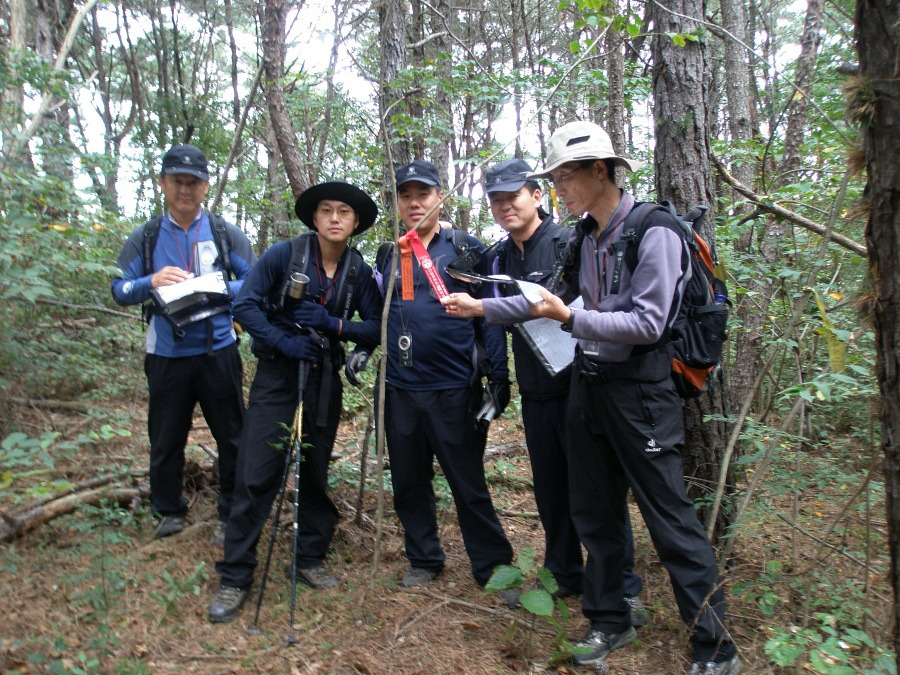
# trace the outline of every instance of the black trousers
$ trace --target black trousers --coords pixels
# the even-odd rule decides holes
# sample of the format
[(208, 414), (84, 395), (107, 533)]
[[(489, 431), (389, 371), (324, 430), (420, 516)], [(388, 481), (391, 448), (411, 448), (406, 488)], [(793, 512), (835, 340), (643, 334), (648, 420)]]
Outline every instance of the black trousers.
[(411, 566), (438, 572), (444, 567), (445, 555), (439, 542), (435, 497), (432, 481), (434, 477), (433, 460), (437, 458), (453, 495), (465, 548), (470, 559), (472, 575), (479, 585), (485, 585), (496, 566), (511, 563), (513, 551), (495, 512), (484, 474), (483, 457), (487, 436), (475, 432), (474, 414), (480, 401), (479, 393), (467, 388), (436, 391), (410, 391), (388, 386), (385, 398), (385, 429), (390, 461), (395, 510), (404, 528), (406, 554)]
[(588, 554), (585, 573), (583, 611), (593, 627), (617, 633), (629, 625), (628, 609), (624, 601), (623, 578), (626, 538), (626, 494), (630, 486), (661, 561), (668, 570), (681, 617), (692, 629), (691, 640), (696, 658), (705, 661), (734, 654), (734, 647), (724, 627), (725, 601), (713, 552), (685, 488), (680, 450), (684, 440), (682, 404), (669, 377), (659, 382), (642, 382), (624, 379), (605, 383), (591, 383), (575, 368), (570, 393), (569, 406), (571, 507), (573, 520)]
[(195, 406), (198, 402), (217, 445), (218, 454), (219, 490), (217, 506), (220, 521), (228, 518), (233, 494), (238, 447), (244, 413), (241, 358), (236, 343), (212, 353), (187, 357), (173, 358), (147, 354), (143, 363), (149, 390), (148, 429), (150, 444), (150, 470), (151, 504), (154, 512), (163, 516), (185, 516), (188, 506), (182, 495), (185, 448)]
[[(568, 396), (540, 400), (522, 396), (521, 402), (523, 423), (532, 470), (535, 500), (545, 535), (545, 551), (544, 566), (552, 572), (557, 582), (580, 592), (582, 588), (584, 565), (581, 544), (571, 517), (569, 490), (568, 462), (566, 449)], [(624, 595), (637, 596), (643, 588), (642, 580), (634, 572), (634, 551), (631, 524), (627, 519), (624, 582)]]
[[(298, 403), (298, 361), (278, 356), (270, 359), (260, 359), (250, 393), (246, 422), (241, 437), (234, 501), (227, 525), (223, 559), (215, 564), (223, 585), (243, 588), (251, 587), (257, 560), (256, 548), (277, 494), (290, 456), (290, 433)], [(327, 400), (321, 400), (321, 368), (310, 367), (304, 399), (302, 422), (302, 460), (300, 465), (297, 567), (306, 568), (322, 565), (340, 515), (327, 493), (327, 475), (341, 409), (342, 387), (336, 368), (330, 375), (330, 387)], [(317, 426), (316, 420), (321, 406), (328, 406), (324, 426)], [(292, 504), (286, 499), (284, 508), (292, 509)]]

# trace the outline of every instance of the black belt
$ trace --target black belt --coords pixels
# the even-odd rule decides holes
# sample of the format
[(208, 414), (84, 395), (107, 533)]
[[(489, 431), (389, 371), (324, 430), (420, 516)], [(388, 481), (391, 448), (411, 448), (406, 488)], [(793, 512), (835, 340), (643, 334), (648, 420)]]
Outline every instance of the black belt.
[(579, 347), (576, 348), (575, 365), (579, 376), (594, 384), (604, 384), (610, 382), (622, 380), (631, 380), (645, 382), (659, 382), (670, 376), (671, 370), (671, 358), (666, 348), (634, 356), (622, 362), (608, 362), (596, 360), (588, 356)]

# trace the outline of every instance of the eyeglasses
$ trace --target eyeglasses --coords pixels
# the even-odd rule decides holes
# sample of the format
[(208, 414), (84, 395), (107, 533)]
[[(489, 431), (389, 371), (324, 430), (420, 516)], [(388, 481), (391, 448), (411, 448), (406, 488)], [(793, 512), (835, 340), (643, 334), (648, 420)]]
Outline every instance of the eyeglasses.
[(336, 213), (340, 219), (348, 219), (354, 216), (355, 212), (352, 208), (344, 206), (336, 208), (328, 206), (319, 206), (316, 210), (316, 212), (326, 218), (329, 218)]
[(550, 177), (551, 183), (555, 186), (564, 185), (572, 176), (572, 175), (581, 170), (588, 167), (580, 166), (564, 174), (554, 177)]

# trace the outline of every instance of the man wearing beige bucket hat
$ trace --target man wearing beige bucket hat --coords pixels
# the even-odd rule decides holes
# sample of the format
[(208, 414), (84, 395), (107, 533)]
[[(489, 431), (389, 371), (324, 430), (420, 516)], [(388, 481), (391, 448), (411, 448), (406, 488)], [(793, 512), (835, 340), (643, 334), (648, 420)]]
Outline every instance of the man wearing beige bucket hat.
[[(577, 275), (569, 275), (564, 300), (542, 289), (543, 302), (531, 307), (523, 297), (487, 298), (478, 302), (456, 294), (444, 301), (448, 312), (465, 316), (482, 312), (489, 323), (509, 324), (535, 315), (554, 319), (578, 341), (567, 412), (569, 439), (569, 483), (572, 520), (588, 555), (583, 582), (583, 612), (592, 625), (572, 655), (577, 664), (595, 664), (636, 639), (623, 589), (624, 550), (628, 488), (632, 491), (662, 563), (667, 567), (682, 620), (689, 626), (694, 655), (690, 675), (735, 675), (742, 668), (731, 638), (724, 626), (725, 598), (713, 552), (685, 489), (681, 457), (684, 435), (682, 403), (672, 383), (667, 328), (674, 302), (685, 282), (686, 248), (672, 218), (659, 210), (651, 211), (637, 250), (635, 268), (622, 264), (624, 224), (637, 201), (615, 184), (615, 165), (636, 171), (640, 163), (616, 153), (605, 130), (590, 122), (572, 122), (557, 129), (549, 140), (545, 165), (528, 178), (549, 178), (570, 212), (585, 215), (575, 228), (583, 233)], [(572, 309), (564, 302), (580, 294), (585, 309)]]
[(209, 620), (218, 623), (233, 620), (247, 597), (257, 563), (256, 548), (292, 451), (287, 431), (294, 419), (302, 460), (297, 476), (296, 555), (290, 576), (315, 589), (330, 588), (339, 582), (323, 565), (339, 515), (327, 492), (327, 473), (342, 406), (342, 384), (338, 372), (346, 359), (343, 344), (346, 340), (357, 344), (344, 372), (356, 384), (356, 374), (380, 339), (381, 300), (371, 269), (348, 243), (351, 236), (360, 234), (373, 225), (379, 212), (373, 200), (356, 186), (335, 180), (311, 187), (297, 198), (294, 211), (311, 232), (273, 245), (260, 258), (234, 304), (235, 317), (252, 338), (251, 348), (259, 360), (252, 387), (238, 458), (235, 503), (226, 526), (224, 556), (215, 566), (222, 583), (209, 608)]

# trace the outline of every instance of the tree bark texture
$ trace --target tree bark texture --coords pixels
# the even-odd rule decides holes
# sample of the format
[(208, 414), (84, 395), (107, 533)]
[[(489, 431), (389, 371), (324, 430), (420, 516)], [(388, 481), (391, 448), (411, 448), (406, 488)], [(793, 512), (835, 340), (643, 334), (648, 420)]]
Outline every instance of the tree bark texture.
[[(607, 30), (606, 39), (608, 91), (608, 117), (607, 130), (610, 135), (614, 148), (617, 152), (627, 156), (624, 115), (624, 55), (622, 34), (611, 25)], [(617, 164), (616, 171), (616, 183), (620, 186), (624, 186), (626, 175), (625, 168)]]
[(813, 81), (820, 42), (824, 8), (822, 0), (808, 0), (807, 10), (801, 42), (801, 53), (797, 60), (794, 81), (794, 94), (790, 99), (787, 110), (787, 123), (785, 131), (785, 146), (780, 167), (779, 184), (788, 184), (800, 178), (796, 174), (802, 163), (802, 145), (807, 124), (807, 114), (810, 104), (809, 90)]
[[(729, 134), (736, 150), (743, 150), (753, 138), (751, 88), (745, 5), (743, 0), (721, 0), (723, 28), (727, 31), (724, 39), (723, 52), (725, 72), (724, 77), (727, 105)], [(733, 367), (729, 369), (729, 383), (732, 400), (741, 401), (750, 396), (760, 367), (760, 358), (763, 347), (763, 326), (768, 313), (761, 310), (756, 298), (762, 299), (771, 296), (771, 279), (761, 277), (749, 281), (751, 292), (732, 299), (742, 330), (733, 335)], [(753, 187), (758, 165), (752, 156), (739, 151), (731, 166), (731, 174), (745, 186)], [(754, 249), (754, 229), (752, 221), (743, 226), (735, 245), (735, 249), (749, 255)], [(755, 209), (752, 204), (746, 203), (735, 209), (735, 214), (748, 215)], [(741, 195), (732, 191), (730, 202), (741, 202)], [(757, 218), (758, 227), (762, 227), (762, 218)]]
[[(689, 17), (704, 18), (703, 0), (675, 0), (663, 8), (657, 3), (653, 4), (652, 17), (655, 37), (652, 44), (654, 116), (656, 133), (655, 166), (657, 199), (668, 199), (682, 212), (698, 203), (713, 206), (713, 200), (707, 118), (706, 48), (703, 42), (687, 41), (684, 47), (676, 46), (668, 35), (692, 32), (699, 24)], [(682, 453), (689, 496), (695, 498), (715, 490), (722, 456), (728, 440), (728, 426), (721, 422), (703, 422), (703, 416), (728, 412), (727, 390), (720, 384), (714, 391), (685, 402), (685, 446)], [(714, 531), (714, 539), (723, 534), (728, 524), (729, 508), (721, 509)], [(711, 243), (715, 238), (711, 211), (703, 235)], [(732, 470), (728, 476), (728, 484), (733, 487), (734, 479)]]
[(287, 5), (285, 0), (266, 0), (264, 9), (263, 32), (263, 62), (266, 79), (266, 97), (268, 110), (292, 193), (296, 197), (310, 186), (309, 177), (305, 175), (295, 132), (288, 113), (283, 90), (281, 85), (284, 67), (285, 49), (286, 13)]
[(894, 591), (894, 650), (900, 666), (900, 624), (895, 620), (900, 614), (900, 445), (897, 440), (900, 429), (900, 286), (900, 169), (897, 162), (900, 151), (900, 63), (897, 52), (900, 41), (900, 4), (895, 0), (858, 0), (856, 8), (857, 50), (859, 54), (860, 76), (856, 92), (856, 114), (861, 126), (867, 181), (865, 192), (869, 208), (869, 219), (866, 230), (871, 272), (876, 286), (873, 303), (877, 353), (876, 372), (881, 394), (881, 418), (888, 531), (892, 565), (891, 580)]
[(403, 0), (382, 0), (379, 4), (380, 43), (381, 47), (380, 60), (381, 87), (379, 93), (379, 113), (381, 121), (381, 134), (387, 148), (385, 164), (383, 171), (383, 193), (382, 202), (386, 207), (385, 222), (393, 222), (395, 215), (393, 189), (394, 167), (408, 163), (411, 159), (411, 149), (409, 140), (399, 135), (392, 120), (392, 116), (403, 110), (402, 105), (403, 94), (398, 87), (397, 79), (400, 72), (407, 66), (407, 49)]

